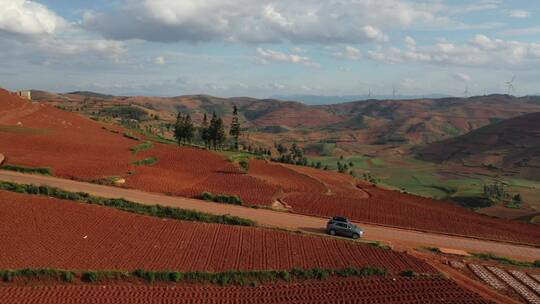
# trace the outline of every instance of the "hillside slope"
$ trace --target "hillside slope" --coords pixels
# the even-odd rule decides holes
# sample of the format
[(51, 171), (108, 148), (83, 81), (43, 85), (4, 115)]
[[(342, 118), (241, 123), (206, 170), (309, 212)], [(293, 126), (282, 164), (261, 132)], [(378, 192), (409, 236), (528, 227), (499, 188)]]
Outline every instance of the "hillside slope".
[(246, 97), (222, 98), (205, 95), (195, 95), (172, 97), (133, 97), (111, 96), (88, 92), (77, 92), (61, 94), (33, 91), (34, 100), (51, 102), (69, 110), (94, 115), (105, 108), (117, 106), (135, 106), (145, 110), (150, 114), (159, 116), (161, 120), (172, 122), (178, 112), (190, 113), (196, 122), (201, 122), (204, 113), (209, 114), (215, 112), (224, 117), (225, 124), (230, 122), (233, 104), (237, 105), (244, 125), (256, 138), (268, 145), (274, 144), (264, 139), (266, 135), (279, 135), (279, 140), (297, 140), (310, 134), (310, 141), (355, 142), (359, 144), (419, 144), (433, 142), (461, 135), (494, 122), (534, 112), (540, 112), (540, 97), (524, 97), (518, 98), (506, 95), (492, 95), (467, 98), (416, 99), (408, 100), (367, 100), (320, 106), (311, 106), (296, 102), (271, 99), (258, 99)]
[(459, 137), (431, 144), (418, 151), (419, 158), (436, 162), (452, 162), (461, 163), (468, 166), (486, 167), (522, 177), (528, 179), (540, 180), (540, 112), (524, 115), (486, 126)]

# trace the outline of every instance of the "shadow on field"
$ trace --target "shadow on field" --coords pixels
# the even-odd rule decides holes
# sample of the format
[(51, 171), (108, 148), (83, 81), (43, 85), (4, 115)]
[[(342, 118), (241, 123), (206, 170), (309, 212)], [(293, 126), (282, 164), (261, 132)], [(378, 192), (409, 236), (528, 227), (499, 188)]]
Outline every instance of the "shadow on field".
[(324, 228), (316, 228), (304, 227), (300, 227), (299, 229), (306, 232), (313, 233), (326, 234), (326, 229)]

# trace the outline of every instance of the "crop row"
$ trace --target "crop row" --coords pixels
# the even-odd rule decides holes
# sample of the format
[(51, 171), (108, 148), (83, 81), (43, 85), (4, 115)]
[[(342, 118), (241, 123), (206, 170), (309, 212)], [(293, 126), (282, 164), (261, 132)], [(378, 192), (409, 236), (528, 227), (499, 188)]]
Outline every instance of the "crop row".
[(468, 265), (472, 272), (486, 283), (495, 289), (501, 290), (506, 289), (506, 286), (498, 279), (492, 274), (486, 270), (484, 266), (475, 264), (470, 264)]
[[(364, 191), (357, 193), (333, 187), (335, 194), (301, 193), (293, 193), (287, 194), (282, 198), (296, 213), (329, 217), (338, 214), (346, 216), (354, 220), (437, 232), (476, 236), (485, 238), (536, 244), (540, 243), (540, 230), (533, 225), (506, 220), (489, 218), (464, 209), (453, 204), (387, 190), (365, 184), (358, 185)], [(340, 179), (332, 172), (328, 172), (307, 168), (298, 169), (293, 166), (289, 167), (313, 176), (329, 185), (336, 183)], [(364, 196), (365, 192), (369, 196)]]
[(434, 269), (422, 261), (407, 254), (335, 239), (316, 237), (258, 228), (167, 220), (134, 214), (94, 205), (77, 204), (41, 196), (30, 196), (7, 192), (0, 192), (0, 223), (0, 235), (3, 235), (0, 268), (7, 269), (33, 268), (130, 270), (141, 268), (150, 270), (209, 271), (217, 272), (233, 270), (246, 270), (331, 268), (336, 269), (351, 267), (361, 268), (369, 266), (386, 269), (390, 274), (410, 270), (419, 273), (436, 273)]
[(528, 288), (518, 281), (505, 271), (496, 267), (488, 266), (487, 268), (499, 278), (507, 284), (514, 290), (519, 294), (528, 302), (532, 304), (540, 304), (540, 298), (535, 293), (530, 291)]
[(166, 303), (208, 303), (210, 299), (213, 304), (230, 303), (336, 303), (386, 304), (433, 303), (480, 304), (489, 303), (477, 295), (461, 288), (451, 281), (443, 279), (423, 278), (400, 278), (388, 279), (371, 278), (367, 279), (339, 279), (326, 281), (308, 282), (289, 284), (285, 283), (281, 284), (263, 285), (256, 287), (216, 287), (192, 285), (153, 286), (135, 285), (114, 285), (92, 286), (85, 285), (79, 286), (74, 285), (31, 287), (0, 287), (0, 302), (7, 304), (24, 303), (56, 304), (71, 303), (101, 303), (105, 304), (142, 303), (163, 303), (164, 299), (168, 299)]

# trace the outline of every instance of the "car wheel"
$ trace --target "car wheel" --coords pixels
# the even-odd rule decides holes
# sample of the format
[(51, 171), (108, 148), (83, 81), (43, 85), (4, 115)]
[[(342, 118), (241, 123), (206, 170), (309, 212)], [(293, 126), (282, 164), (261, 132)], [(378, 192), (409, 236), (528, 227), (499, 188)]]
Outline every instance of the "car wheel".
[(335, 236), (336, 235), (336, 231), (334, 230), (330, 230), (329, 233), (330, 235)]
[(353, 239), (358, 239), (360, 237), (358, 233), (357, 235), (356, 233), (352, 235)]

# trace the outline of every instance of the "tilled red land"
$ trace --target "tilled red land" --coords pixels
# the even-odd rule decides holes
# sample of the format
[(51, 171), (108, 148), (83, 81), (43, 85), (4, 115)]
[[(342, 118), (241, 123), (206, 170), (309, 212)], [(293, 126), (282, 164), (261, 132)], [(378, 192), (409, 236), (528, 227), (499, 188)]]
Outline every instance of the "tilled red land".
[[(323, 216), (344, 215), (354, 220), (400, 227), (412, 228), (429, 231), (479, 237), (506, 241), (523, 242), (533, 244), (540, 244), (540, 229), (534, 225), (512, 221), (492, 218), (474, 213), (459, 207), (453, 204), (387, 190), (362, 183), (357, 186), (368, 194), (369, 198), (361, 198), (340, 191), (335, 195), (327, 195), (315, 193), (293, 193), (285, 196), (284, 201), (293, 208), (294, 212), (311, 215)], [(289, 167), (314, 177), (331, 186), (336, 180), (336, 173), (306, 168), (298, 168), (291, 166)]]
[(384, 268), (393, 273), (409, 269), (423, 273), (435, 273), (434, 269), (422, 261), (410, 255), (336, 239), (315, 237), (267, 229), (167, 220), (132, 214), (109, 208), (38, 196), (25, 195), (1, 191), (0, 196), (0, 237), (3, 252), (0, 256), (0, 269), (41, 268), (52, 268), (82, 270), (97, 269), (133, 270), (141, 268), (151, 270), (209, 271), (282, 269), (303, 268), (338, 268), (371, 266)]
[(142, 303), (146, 304), (159, 303), (246, 303), (328, 303), (403, 304), (434, 303), (477, 304), (490, 303), (479, 296), (461, 288), (452, 281), (439, 278), (381, 278), (357, 279), (333, 279), (325, 281), (314, 281), (285, 284), (262, 285), (258, 287), (220, 287), (204, 285), (169, 285), (165, 286), (121, 285), (86, 286), (82, 285), (22, 287), (0, 287), (0, 302), (6, 304), (41, 303), (39, 304), (86, 303), (120, 304), (127, 303)]
[[(87, 181), (112, 176), (120, 176), (126, 179), (125, 187), (180, 196), (197, 197), (207, 191), (216, 194), (239, 195), (247, 204), (270, 205), (277, 199), (281, 199), (297, 213), (320, 216), (345, 215), (355, 220), (387, 225), (500, 240), (540, 244), (540, 229), (532, 225), (493, 219), (475, 214), (451, 204), (371, 187), (365, 184), (356, 188), (356, 181), (350, 176), (311, 168), (273, 164), (262, 161), (253, 161), (249, 174), (244, 174), (223, 156), (208, 151), (157, 144), (150, 150), (133, 155), (129, 149), (141, 143), (124, 137), (121, 131), (117, 134), (104, 129), (103, 125), (81, 116), (41, 104), (30, 103), (0, 89), (0, 124), (9, 126), (8, 132), (0, 128), (0, 150), (6, 157), (7, 164), (52, 168), (56, 176)], [(133, 161), (151, 157), (158, 157), (158, 163), (148, 166), (134, 166)]]

